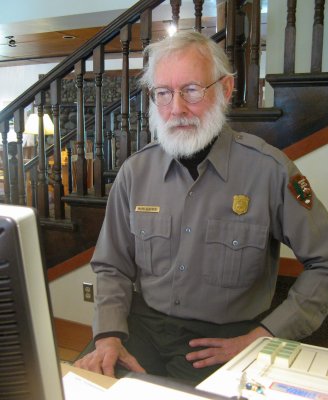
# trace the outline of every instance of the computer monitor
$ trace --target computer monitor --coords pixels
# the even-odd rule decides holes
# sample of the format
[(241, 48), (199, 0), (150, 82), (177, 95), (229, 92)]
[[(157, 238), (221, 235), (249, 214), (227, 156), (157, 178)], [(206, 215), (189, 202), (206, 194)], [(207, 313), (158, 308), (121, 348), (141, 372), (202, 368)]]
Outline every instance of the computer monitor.
[(48, 288), (39, 239), (39, 227), (38, 220), (35, 210), (29, 207), (5, 205), (0, 205), (0, 399), (13, 400), (64, 400), (59, 362), (53, 332), (52, 313)]

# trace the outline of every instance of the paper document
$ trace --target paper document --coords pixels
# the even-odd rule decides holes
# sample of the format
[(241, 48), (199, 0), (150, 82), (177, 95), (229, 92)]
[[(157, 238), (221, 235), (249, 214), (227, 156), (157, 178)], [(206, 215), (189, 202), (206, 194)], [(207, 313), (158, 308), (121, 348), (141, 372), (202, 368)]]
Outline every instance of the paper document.
[(105, 396), (107, 390), (95, 384), (88, 380), (83, 378), (72, 372), (68, 372), (63, 378), (63, 384), (65, 396), (65, 400), (104, 400), (109, 398)]

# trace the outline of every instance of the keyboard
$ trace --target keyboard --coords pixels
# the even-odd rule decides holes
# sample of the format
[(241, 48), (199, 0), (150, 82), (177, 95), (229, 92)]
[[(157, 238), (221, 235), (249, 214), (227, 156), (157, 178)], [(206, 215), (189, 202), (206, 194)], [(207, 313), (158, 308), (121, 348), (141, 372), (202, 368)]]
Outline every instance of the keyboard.
[(309, 345), (294, 341), (277, 338), (259, 338), (226, 364), (198, 385), (199, 389), (218, 394), (229, 396), (240, 396), (252, 400), (297, 400), (307, 399), (320, 400), (328, 400), (328, 349), (316, 346)]

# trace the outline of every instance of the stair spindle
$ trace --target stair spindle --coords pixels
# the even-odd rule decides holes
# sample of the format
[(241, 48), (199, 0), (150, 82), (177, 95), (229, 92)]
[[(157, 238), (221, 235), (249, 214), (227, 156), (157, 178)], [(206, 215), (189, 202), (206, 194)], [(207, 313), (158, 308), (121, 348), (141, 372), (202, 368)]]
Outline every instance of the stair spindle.
[(129, 49), (131, 38), (131, 24), (127, 24), (120, 32), (120, 38), (122, 49), (123, 62), (122, 67), (121, 106), (121, 122), (120, 143), (120, 147), (119, 166), (130, 156), (131, 152), (131, 136), (129, 124)]
[(54, 128), (54, 163), (53, 167), (54, 177), (54, 215), (55, 219), (64, 219), (65, 217), (64, 203), (61, 199), (64, 194), (64, 189), (62, 181), (62, 170), (61, 155), (60, 120), (59, 115), (61, 99), (61, 79), (57, 79), (51, 83), (50, 90), (52, 109)]
[(235, 71), (235, 49), (236, 27), (236, 7), (237, 9), (236, 1), (238, 0), (228, 0), (227, 3), (227, 10), (226, 12), (227, 16), (227, 20), (226, 24), (229, 28), (227, 29), (226, 38), (226, 53), (231, 66), (232, 66)]
[[(141, 122), (138, 149), (142, 148), (151, 141), (151, 134), (149, 128), (149, 120), (148, 116), (149, 108), (149, 99), (148, 88), (144, 87), (143, 86), (141, 94)], [(140, 21), (141, 29), (140, 33), (141, 37), (143, 51), (147, 47), (151, 40), (152, 34), (152, 13), (151, 9), (148, 9), (142, 13)], [(144, 53), (143, 56), (143, 67), (145, 68), (148, 63), (148, 54)]]
[(107, 171), (109, 171), (113, 169), (112, 150), (112, 128), (111, 130), (112, 122), (112, 115), (113, 114), (109, 113), (108, 114), (104, 116), (105, 130), (105, 135), (107, 143), (106, 152), (106, 157), (107, 163), (106, 167)]
[(172, 11), (172, 18), (173, 24), (176, 28), (178, 31), (179, 20), (180, 16), (178, 15), (180, 14), (181, 0), (170, 0), (170, 3)]
[(49, 218), (49, 205), (48, 190), (47, 169), (45, 151), (45, 145), (44, 122), (43, 118), (44, 114), (44, 110), (43, 109), (45, 101), (45, 93), (42, 91), (35, 96), (35, 105), (37, 106), (38, 122), (38, 153), (39, 157), (38, 168), (37, 195), (37, 206), (40, 216), (44, 218)]
[(102, 90), (104, 67), (104, 45), (99, 45), (93, 52), (93, 67), (95, 75), (96, 97), (95, 120), (95, 155), (93, 163), (94, 177), (94, 192), (96, 197), (101, 197), (105, 195), (104, 165), (104, 155), (103, 146), (104, 142), (103, 127), (103, 113)]
[(24, 166), (23, 151), (23, 133), (25, 129), (24, 120), (24, 109), (20, 107), (14, 114), (14, 129), (16, 133), (17, 139), (17, 146), (18, 168), (18, 205), (26, 205), (25, 184)]
[(200, 32), (201, 32), (202, 28), (202, 12), (204, 1), (205, 0), (193, 0), (195, 8), (195, 31)]
[(85, 64), (85, 60), (81, 60), (75, 64), (76, 83), (77, 91), (77, 139), (76, 143), (77, 147), (76, 174), (76, 190), (77, 194), (82, 196), (87, 194), (87, 161), (85, 157), (86, 134), (85, 129), (85, 121), (84, 98), (84, 94), (83, 90), (84, 84)]
[(256, 109), (258, 108), (259, 94), (259, 77), (260, 67), (259, 63), (260, 55), (260, 11), (261, 9), (260, 0), (253, 0), (252, 7), (251, 27), (250, 40), (251, 47), (250, 52), (250, 62), (248, 70), (247, 89), (247, 107)]
[(322, 72), (322, 58), (323, 44), (324, 22), (324, 12), (325, 0), (315, 0), (315, 10), (313, 27), (312, 40), (311, 68), (311, 72)]
[(285, 38), (284, 61), (284, 73), (294, 73), (295, 69), (295, 57), (296, 35), (296, 12), (297, 0), (288, 0), (287, 5), (287, 24), (285, 30)]
[(8, 150), (8, 146), (7, 135), (9, 131), (9, 122), (8, 120), (4, 120), (4, 121), (0, 123), (0, 130), (2, 137), (2, 161), (4, 189), (4, 200), (6, 204), (10, 204), (10, 196), (9, 167)]
[(238, 71), (235, 77), (235, 91), (233, 99), (233, 103), (234, 107), (240, 107), (245, 104), (246, 86), (246, 53), (245, 49), (246, 45), (245, 22), (246, 15), (243, 8), (247, 1), (245, 0), (240, 0), (237, 2), (237, 6), (235, 18), (235, 25), (236, 29), (235, 36), (235, 50), (234, 67), (234, 71)]
[(69, 194), (71, 194), (73, 190), (73, 186), (72, 167), (72, 149), (70, 145), (67, 145), (66, 148), (68, 168), (68, 190)]

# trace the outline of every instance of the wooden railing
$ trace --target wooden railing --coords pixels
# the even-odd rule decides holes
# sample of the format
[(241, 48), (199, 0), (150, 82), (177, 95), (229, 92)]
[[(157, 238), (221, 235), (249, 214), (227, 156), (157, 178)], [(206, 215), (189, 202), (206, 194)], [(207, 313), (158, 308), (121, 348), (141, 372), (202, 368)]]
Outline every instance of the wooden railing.
[[(137, 132), (137, 149), (141, 148), (150, 141), (151, 137), (148, 126), (148, 110), (149, 100), (145, 88), (139, 92), (130, 93), (129, 80), (129, 58), (131, 51), (131, 43), (137, 43), (132, 50), (142, 52), (152, 39), (152, 10), (161, 4), (164, 0), (141, 0), (106, 27), (84, 45), (64, 60), (0, 112), (0, 128), (3, 146), (2, 160), (3, 168), (4, 202), (23, 205), (27, 204), (26, 187), (26, 172), (37, 166), (36, 193), (32, 197), (39, 212), (42, 218), (52, 217), (56, 220), (65, 220), (64, 196), (70, 195), (81, 198), (105, 199), (106, 193), (106, 185), (108, 178), (114, 176), (117, 169), (131, 153), (131, 133), (129, 125), (129, 110), (131, 97), (138, 100), (139, 117)], [(281, 110), (273, 108), (262, 110), (259, 86), (260, 54), (260, 0), (253, 0), (252, 5), (244, 0), (227, 0), (224, 11), (226, 22), (225, 28), (214, 34), (213, 39), (217, 41), (225, 41), (225, 48), (229, 59), (236, 73), (236, 92), (233, 99), (230, 115), (231, 119), (242, 120), (249, 117), (256, 121), (266, 120), (275, 121), (282, 115)], [(120, 102), (105, 108), (102, 99), (104, 67), (106, 54), (110, 52), (112, 43), (118, 36), (120, 40), (122, 61), (122, 94)], [(76, 99), (77, 117), (77, 128), (62, 138), (59, 114), (61, 104), (61, 83), (63, 78), (74, 70), (77, 93)], [(38, 155), (24, 166), (23, 137), (25, 126), (25, 109), (32, 104), (37, 108), (39, 118)], [(313, 41), (311, 70), (317, 74), (321, 72), (323, 44), (323, 22), (324, 0), (316, 0), (313, 28)], [(285, 73), (292, 74), (295, 69), (295, 28), (296, 0), (288, 0), (287, 20), (285, 42)], [(93, 61), (93, 70), (95, 85), (95, 120), (85, 121), (84, 80), (86, 72), (86, 61), (90, 57)], [(77, 151), (75, 183), (76, 191), (72, 194), (71, 171), (68, 172), (69, 186), (68, 192), (64, 192), (62, 164), (62, 150), (67, 148), (69, 168), (71, 164), (71, 151), (69, 145), (70, 140), (75, 140)], [(91, 193), (87, 185), (86, 128), (94, 123), (93, 152), (93, 187)], [(46, 103), (45, 94), (50, 91), (51, 112), (54, 125), (54, 144), (46, 149), (43, 119)], [(202, 11), (205, 0), (193, 0), (195, 12), (194, 30), (202, 31)], [(53, 213), (50, 212), (49, 203), (48, 157), (53, 155)], [(7, 137), (11, 120), (17, 137), (17, 155), (9, 152)], [(172, 21), (179, 28), (181, 8), (185, 5), (179, 0), (171, 0)], [(114, 126), (113, 111), (120, 107), (120, 118), (119, 127)], [(119, 142), (119, 156), (112, 145), (114, 141)], [(244, 28), (248, 19), (250, 33), (247, 35)], [(148, 62), (147, 58), (143, 57), (143, 66)], [(138, 37), (132, 36), (132, 32), (137, 32)], [(104, 132), (105, 128), (108, 133), (105, 138)]]

